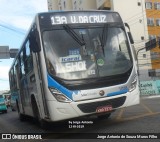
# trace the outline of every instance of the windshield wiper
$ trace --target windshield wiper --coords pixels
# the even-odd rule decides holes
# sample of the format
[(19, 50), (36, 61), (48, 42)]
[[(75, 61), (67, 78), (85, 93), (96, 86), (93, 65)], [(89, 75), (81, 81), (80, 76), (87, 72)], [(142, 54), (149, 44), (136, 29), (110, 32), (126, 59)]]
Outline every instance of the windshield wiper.
[(104, 26), (102, 32), (101, 45), (104, 57), (105, 57), (105, 53), (104, 48), (106, 40), (107, 42), (107, 37), (106, 33), (108, 33), (108, 28), (107, 24), (104, 24)]
[(74, 30), (68, 25), (64, 25), (63, 27), (66, 32), (80, 45), (83, 46), (85, 45), (85, 43), (84, 39), (81, 39), (75, 31), (74, 33)]

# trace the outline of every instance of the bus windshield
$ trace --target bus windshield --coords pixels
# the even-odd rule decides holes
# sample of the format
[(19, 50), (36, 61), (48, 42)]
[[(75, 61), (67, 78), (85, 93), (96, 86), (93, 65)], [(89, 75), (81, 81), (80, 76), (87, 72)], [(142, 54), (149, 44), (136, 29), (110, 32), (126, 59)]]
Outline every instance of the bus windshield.
[(126, 72), (132, 68), (133, 64), (129, 47), (129, 44), (125, 33), (122, 27), (117, 25), (107, 24), (108, 25), (104, 24), (96, 26), (91, 26), (87, 25), (82, 27), (70, 26), (66, 28), (63, 26), (53, 30), (43, 31), (43, 41), (46, 59), (47, 67), (48, 71), (51, 76), (56, 76), (56, 77), (68, 80), (83, 79), (91, 78), (104, 77), (124, 74)]

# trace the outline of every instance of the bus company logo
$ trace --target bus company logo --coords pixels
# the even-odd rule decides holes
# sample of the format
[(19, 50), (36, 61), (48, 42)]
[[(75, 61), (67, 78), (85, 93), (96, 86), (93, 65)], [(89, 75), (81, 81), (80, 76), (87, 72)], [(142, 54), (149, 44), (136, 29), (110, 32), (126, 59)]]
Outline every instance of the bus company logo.
[(11, 139), (11, 134), (2, 134), (2, 139)]
[(102, 89), (99, 93), (100, 96), (104, 96), (105, 93)]

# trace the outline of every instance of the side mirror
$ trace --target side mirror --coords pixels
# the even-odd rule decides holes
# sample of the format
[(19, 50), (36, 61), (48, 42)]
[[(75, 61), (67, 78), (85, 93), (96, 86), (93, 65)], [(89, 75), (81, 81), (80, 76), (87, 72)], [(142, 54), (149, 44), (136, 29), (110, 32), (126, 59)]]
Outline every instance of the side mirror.
[(40, 41), (38, 31), (35, 29), (31, 31), (29, 37), (30, 46), (31, 52), (32, 50), (35, 54), (36, 53), (41, 51), (40, 45)]

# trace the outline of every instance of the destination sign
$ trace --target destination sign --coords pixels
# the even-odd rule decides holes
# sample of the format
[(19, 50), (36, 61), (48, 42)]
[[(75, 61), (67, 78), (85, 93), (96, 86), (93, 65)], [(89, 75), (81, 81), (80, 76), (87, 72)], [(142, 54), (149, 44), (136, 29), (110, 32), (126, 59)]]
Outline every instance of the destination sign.
[(107, 21), (107, 16), (105, 15), (75, 15), (77, 16), (72, 15), (66, 16), (62, 15), (64, 16), (60, 16), (54, 15), (56, 16), (51, 16), (51, 23), (52, 25), (59, 24), (67, 24), (72, 23), (70, 24), (74, 23), (72, 24), (81, 23), (106, 23)]
[(101, 11), (68, 11), (64, 12), (58, 12), (40, 13), (39, 15), (41, 28), (48, 28), (48, 26), (60, 25), (67, 24), (98, 24), (103, 23), (101, 24), (108, 23), (122, 23), (122, 20), (120, 16), (117, 12)]

